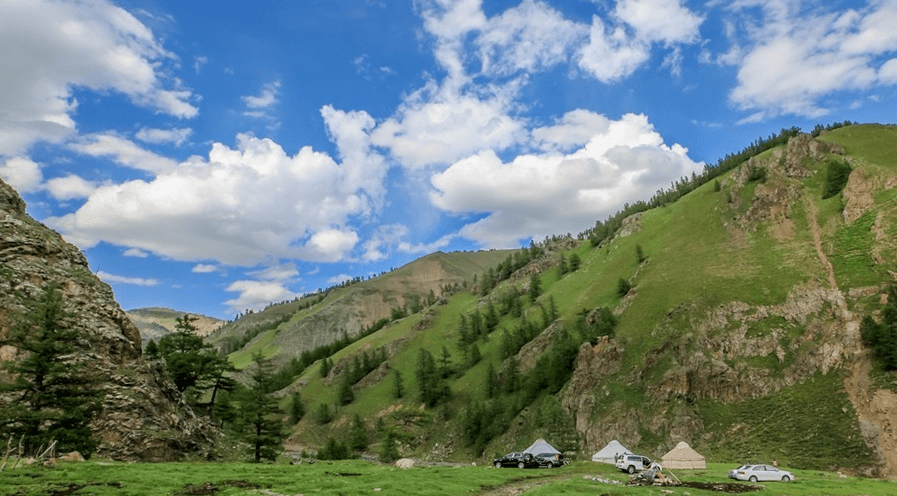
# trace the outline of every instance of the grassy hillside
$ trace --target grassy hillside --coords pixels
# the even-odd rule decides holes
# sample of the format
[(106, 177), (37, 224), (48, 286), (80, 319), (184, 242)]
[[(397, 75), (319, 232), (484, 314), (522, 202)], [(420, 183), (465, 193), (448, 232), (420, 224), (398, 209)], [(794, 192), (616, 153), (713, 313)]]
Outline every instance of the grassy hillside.
[[(306, 368), (283, 394), (300, 393), (307, 414), (293, 429), (291, 443), (298, 448), (319, 449), (331, 438), (348, 442), (350, 420), (357, 414), (364, 420), (370, 441), (366, 453), (377, 454), (392, 431), (400, 454), (433, 460), (486, 461), (494, 454), (527, 447), (537, 436), (586, 457), (614, 438), (637, 452), (658, 457), (684, 439), (714, 462), (772, 461), (803, 468), (843, 468), (867, 474), (888, 470), (887, 443), (859, 427), (885, 421), (856, 398), (868, 398), (879, 386), (897, 390), (897, 376), (873, 366), (871, 382), (856, 374), (865, 356), (859, 338), (859, 319), (880, 309), (882, 292), (897, 271), (897, 129), (872, 125), (837, 128), (815, 140), (802, 136), (762, 153), (693, 189), (677, 201), (630, 216), (614, 238), (590, 242), (588, 232), (578, 238), (556, 237), (517, 252), (496, 252), (490, 261), (478, 254), (439, 254), (422, 264), (466, 281), (415, 311), (332, 353), (333, 370), (323, 378), (319, 361)], [(255, 337), (231, 357), (239, 366), (257, 349), (273, 357), (311, 346), (323, 333), (302, 330), (331, 326), (324, 335), (346, 332), (346, 321), (362, 329), (410, 301), (409, 293), (427, 294), (413, 263), (386, 276), (333, 291), (311, 306), (283, 314), (283, 322)], [(345, 404), (337, 394), (352, 366), (382, 347), (389, 359), (353, 386), (354, 398)], [(845, 190), (822, 200), (829, 162), (845, 161), (854, 169)], [(452, 394), (429, 402), (421, 357), (428, 352), (437, 366), (437, 384)], [(355, 316), (333, 327), (333, 308)], [(561, 257), (566, 267), (575, 258), (578, 270), (561, 273)], [(487, 323), (470, 338), (473, 320)], [(399, 374), (404, 394), (394, 394)], [(333, 420), (321, 419), (322, 408), (333, 414)], [(632, 288), (621, 295), (621, 279)], [(542, 289), (534, 301), (533, 283)]]

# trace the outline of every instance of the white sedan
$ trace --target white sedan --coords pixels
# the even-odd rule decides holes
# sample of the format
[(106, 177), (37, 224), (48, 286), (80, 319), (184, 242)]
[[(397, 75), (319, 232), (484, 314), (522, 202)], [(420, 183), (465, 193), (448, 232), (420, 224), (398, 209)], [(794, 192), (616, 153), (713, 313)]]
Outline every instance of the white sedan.
[(752, 465), (740, 467), (734, 471), (734, 478), (738, 480), (747, 480), (752, 482), (763, 481), (777, 481), (781, 480), (786, 482), (794, 480), (794, 475), (790, 472), (778, 468), (770, 465), (764, 465)]

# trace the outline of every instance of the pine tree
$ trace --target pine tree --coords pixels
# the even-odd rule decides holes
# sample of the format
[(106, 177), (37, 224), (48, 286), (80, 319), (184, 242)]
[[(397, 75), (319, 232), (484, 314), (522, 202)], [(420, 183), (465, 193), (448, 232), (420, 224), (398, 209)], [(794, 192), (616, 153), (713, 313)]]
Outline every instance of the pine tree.
[(402, 376), (399, 370), (395, 370), (393, 381), (393, 397), (398, 400), (404, 396), (404, 385)]
[(295, 392), (291, 395), (290, 406), (290, 419), (291, 423), (296, 424), (304, 417), (305, 413), (304, 404), (302, 403), (301, 396), (299, 392)]
[(354, 417), (350, 433), (350, 447), (355, 451), (359, 453), (367, 449), (368, 441), (367, 429), (360, 415), (356, 413)]
[(576, 253), (572, 253), (569, 259), (569, 272), (575, 272), (581, 267), (582, 261), (580, 256)]
[(0, 392), (12, 393), (16, 400), (0, 407), (0, 431), (23, 437), (26, 450), (32, 452), (42, 445), (47, 446), (51, 440), (57, 440), (57, 450), (76, 450), (88, 455), (95, 449), (97, 443), (91, 436), (88, 424), (101, 406), (101, 391), (93, 378), (73, 356), (79, 347), (80, 333), (70, 326), (71, 314), (64, 309), (62, 294), (56, 284), (50, 284), (36, 299), (25, 302), (27, 310), (21, 314), (11, 314), (12, 324), (6, 339), (0, 341), (0, 346), (11, 346), (24, 353), (20, 359), (2, 364), (14, 379), (11, 383), (0, 384)]
[(531, 273), (530, 284), (528, 293), (532, 303), (535, 303), (538, 298), (542, 293), (541, 286), (541, 280), (538, 273)]
[(382, 444), (379, 460), (384, 463), (391, 463), (398, 459), (400, 455), (396, 446), (396, 435), (392, 430), (388, 430)]
[(352, 387), (352, 383), (350, 378), (348, 374), (343, 377), (340, 383), (340, 387), (338, 395), (340, 404), (343, 405), (347, 405), (354, 401), (354, 393)]
[(218, 390), (231, 390), (237, 385), (228, 375), (236, 370), (225, 356), (219, 354), (196, 333), (198, 329), (193, 323), (199, 318), (186, 314), (176, 319), (176, 331), (160, 338), (158, 346), (158, 356), (165, 360), (167, 373), (179, 391), (184, 392), (192, 403), (197, 404), (205, 391), (211, 391), (211, 402), (206, 405), (211, 413), (212, 411)]
[(275, 460), (286, 436), (281, 417), (282, 413), (279, 407), (278, 402), (271, 394), (271, 389), (273, 374), (270, 364), (259, 352), (253, 355), (253, 365), (249, 370), (249, 383), (246, 389), (242, 390), (239, 399), (239, 419), (240, 429), (245, 440), (252, 446), (254, 461), (259, 463), (262, 459)]

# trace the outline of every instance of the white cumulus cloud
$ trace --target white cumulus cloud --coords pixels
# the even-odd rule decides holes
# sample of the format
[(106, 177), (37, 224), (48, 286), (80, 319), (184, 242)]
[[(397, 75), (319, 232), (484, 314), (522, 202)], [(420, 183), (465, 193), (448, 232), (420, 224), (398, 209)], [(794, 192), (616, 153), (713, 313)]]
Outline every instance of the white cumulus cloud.
[(432, 201), (439, 208), (455, 214), (486, 214), (482, 219), (464, 226), (460, 231), (461, 235), (486, 247), (514, 247), (527, 238), (539, 239), (550, 234), (579, 232), (618, 210), (624, 203), (644, 200), (673, 181), (703, 169), (703, 164), (692, 161), (683, 146), (667, 146), (644, 115), (626, 114), (617, 122), (594, 116), (595, 132), (584, 146), (569, 154), (551, 152), (518, 156), (510, 162), (503, 162), (493, 151), (484, 151), (459, 161), (444, 171), (432, 176), (433, 192)]
[(0, 57), (0, 78), (3, 82), (3, 89), (0, 93), (0, 154), (8, 156), (21, 154), (37, 141), (59, 142), (75, 132), (76, 125), (73, 114), (78, 104), (71, 95), (73, 86), (102, 92), (113, 91), (126, 95), (136, 104), (180, 118), (196, 116), (198, 110), (191, 102), (193, 96), (190, 90), (180, 87), (163, 73), (165, 63), (175, 58), (157, 42), (151, 30), (126, 11), (104, 0), (79, 0), (67, 2), (44, 0), (0, 1), (0, 43), (4, 48)]
[(220, 143), (213, 144), (207, 159), (196, 157), (158, 173), (152, 180), (137, 180), (99, 186), (77, 211), (63, 216), (47, 218), (46, 222), (84, 249), (103, 241), (135, 248), (180, 260), (198, 261), (212, 259), (227, 265), (253, 266), (270, 259), (293, 258), (314, 261), (337, 261), (347, 257), (359, 239), (348, 222), (350, 217), (368, 215), (371, 210), (370, 198), (382, 196), (382, 192), (365, 190), (383, 186), (365, 175), (363, 170), (350, 171), (326, 154), (304, 147), (291, 157), (273, 140), (239, 134), (235, 149)]
[(756, 121), (780, 115), (796, 115), (817, 118), (830, 113), (827, 98), (841, 91), (869, 91), (880, 85), (895, 84), (892, 61), (897, 51), (897, 3), (893, 0), (870, 1), (865, 7), (840, 11), (824, 9), (801, 9), (799, 4), (785, 2), (734, 4), (733, 13), (749, 20), (746, 24), (753, 27), (743, 34), (742, 56), (729, 61), (738, 67), (737, 84), (729, 94), (730, 100), (737, 108), (755, 113), (746, 120)]
[(141, 286), (155, 286), (159, 284), (159, 280), (152, 278), (148, 278), (130, 277), (113, 274), (101, 270), (97, 272), (96, 276), (105, 282), (112, 284), (116, 283)]
[(39, 164), (27, 158), (19, 157), (11, 157), (0, 163), (0, 177), (7, 183), (19, 192), (24, 193), (34, 192), (40, 190), (43, 177)]

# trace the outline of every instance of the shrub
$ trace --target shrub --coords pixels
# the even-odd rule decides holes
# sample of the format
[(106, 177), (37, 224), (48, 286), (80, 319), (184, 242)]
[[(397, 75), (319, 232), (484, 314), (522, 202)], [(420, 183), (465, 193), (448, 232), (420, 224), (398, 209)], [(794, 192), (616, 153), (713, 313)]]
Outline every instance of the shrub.
[(827, 164), (825, 182), (823, 188), (822, 198), (825, 199), (832, 197), (840, 193), (846, 185), (853, 168), (844, 160), (829, 160)]

